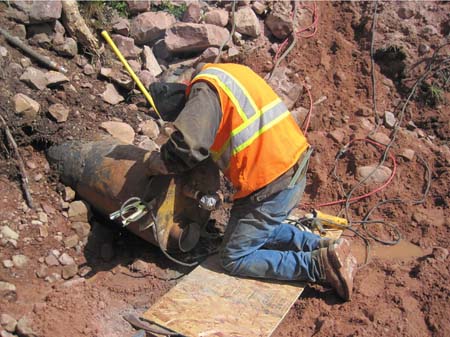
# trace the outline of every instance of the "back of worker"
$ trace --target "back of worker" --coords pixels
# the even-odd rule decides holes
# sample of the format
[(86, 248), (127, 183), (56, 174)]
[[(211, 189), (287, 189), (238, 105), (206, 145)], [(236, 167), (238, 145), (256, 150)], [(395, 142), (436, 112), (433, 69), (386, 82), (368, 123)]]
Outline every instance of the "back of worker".
[(192, 82), (188, 89), (188, 94), (192, 85), (201, 81), (205, 81), (215, 89), (219, 97), (222, 111), (222, 118), (213, 144), (210, 149), (212, 157), (237, 190), (235, 198), (242, 198), (269, 184), (293, 166), (308, 146), (306, 139), (286, 106), (268, 84), (259, 76), (248, 67), (236, 64), (206, 64)]

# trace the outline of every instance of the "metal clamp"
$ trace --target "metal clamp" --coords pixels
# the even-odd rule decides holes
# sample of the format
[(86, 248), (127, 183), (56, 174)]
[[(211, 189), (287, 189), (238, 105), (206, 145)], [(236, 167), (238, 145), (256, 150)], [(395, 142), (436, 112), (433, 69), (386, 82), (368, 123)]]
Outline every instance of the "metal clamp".
[(137, 221), (141, 218), (148, 213), (148, 207), (140, 198), (136, 197), (132, 197), (124, 202), (119, 210), (114, 212), (109, 215), (110, 220), (114, 220), (120, 217), (122, 221), (123, 227), (127, 226), (131, 223)]

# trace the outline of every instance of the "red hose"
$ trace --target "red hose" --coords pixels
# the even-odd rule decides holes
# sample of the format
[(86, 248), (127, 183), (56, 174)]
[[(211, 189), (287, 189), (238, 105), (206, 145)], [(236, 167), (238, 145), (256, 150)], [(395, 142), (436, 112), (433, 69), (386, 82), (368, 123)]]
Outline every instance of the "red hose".
[[(391, 182), (395, 175), (397, 170), (397, 164), (395, 158), (395, 156), (391, 153), (388, 153), (393, 165), (393, 167), (391, 175), (385, 183), (372, 191), (363, 195), (355, 197), (349, 199), (349, 202), (354, 202), (363, 199), (372, 195), (382, 190), (388, 186)], [(306, 204), (302, 204), (302, 207), (308, 207), (319, 208), (327, 206), (330, 206), (347, 202), (347, 199), (339, 199), (339, 200), (328, 202), (317, 204), (312, 204), (310, 203)], [(383, 150), (386, 146), (377, 142), (373, 141), (369, 139), (355, 139), (346, 144), (349, 146), (353, 143), (357, 141), (362, 141), (370, 143)]]

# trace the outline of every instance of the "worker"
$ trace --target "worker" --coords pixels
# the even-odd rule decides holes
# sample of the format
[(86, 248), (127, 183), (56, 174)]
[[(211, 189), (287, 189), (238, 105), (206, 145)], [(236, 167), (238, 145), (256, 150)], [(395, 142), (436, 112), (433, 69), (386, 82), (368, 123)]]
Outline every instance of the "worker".
[(211, 156), (235, 190), (233, 205), (220, 250), (220, 260), (223, 268), (233, 275), (246, 277), (317, 282), (329, 285), (345, 300), (349, 300), (352, 293), (354, 275), (356, 268), (356, 260), (350, 251), (349, 242), (344, 239), (333, 241), (299, 229), (283, 222), (295, 206), (299, 203), (305, 188), (307, 163), (311, 152), (308, 142), (284, 103), (264, 80), (248, 67), (236, 64), (203, 64), (188, 86), (172, 83), (155, 83), (150, 86), (150, 91), (160, 114), (164, 120), (173, 122), (175, 130), (159, 152), (153, 152), (150, 157), (148, 168), (150, 175), (167, 174), (179, 174), (194, 167)]

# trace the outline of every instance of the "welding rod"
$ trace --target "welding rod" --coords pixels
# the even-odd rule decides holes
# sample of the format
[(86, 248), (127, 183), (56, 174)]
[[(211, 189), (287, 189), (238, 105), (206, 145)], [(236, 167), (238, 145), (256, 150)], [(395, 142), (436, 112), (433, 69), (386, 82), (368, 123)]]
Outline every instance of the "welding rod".
[(57, 63), (42, 55), (33, 50), (32, 48), (25, 44), (18, 38), (9, 34), (6, 30), (0, 28), (0, 32), (5, 38), (8, 42), (22, 50), (34, 58), (50, 68), (59, 71), (63, 73), (67, 73), (67, 69), (62, 66), (58, 65)]
[(109, 35), (107, 31), (102, 31), (101, 34), (106, 41), (110, 46), (125, 68), (147, 100), (153, 108), (157, 114), (159, 118), (163, 119), (162, 118), (159, 112), (156, 107), (152, 97), (133, 70), (132, 70), (127, 61), (122, 54), (114, 42)]

